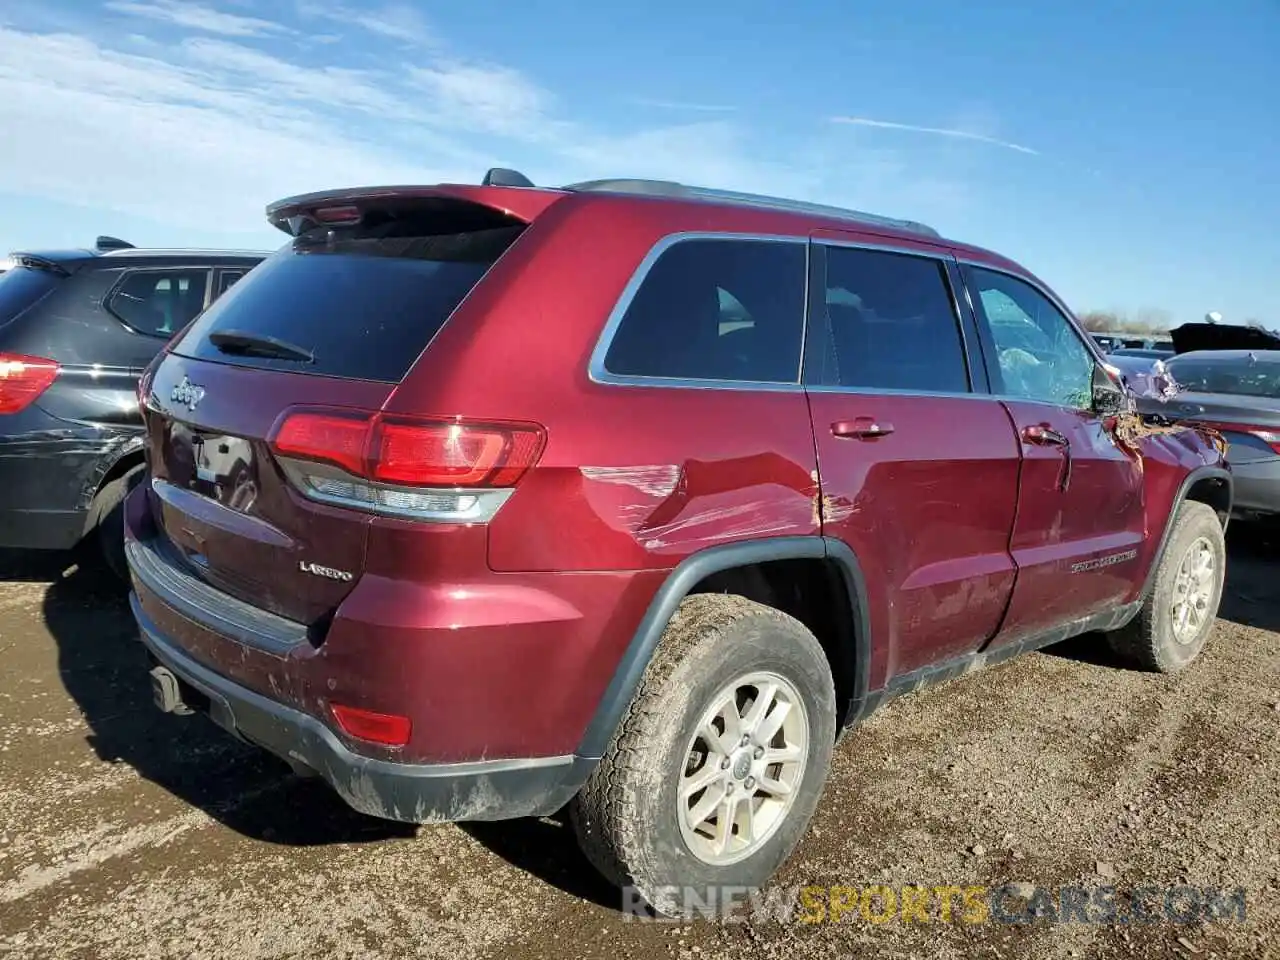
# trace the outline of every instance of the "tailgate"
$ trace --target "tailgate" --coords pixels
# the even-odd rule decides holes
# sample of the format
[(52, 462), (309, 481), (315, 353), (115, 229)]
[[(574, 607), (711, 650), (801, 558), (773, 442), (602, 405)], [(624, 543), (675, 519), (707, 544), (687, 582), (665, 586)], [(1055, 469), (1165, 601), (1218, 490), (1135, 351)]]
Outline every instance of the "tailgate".
[(151, 452), (151, 506), (158, 528), (191, 573), (221, 590), (268, 611), (306, 624), (330, 614), (352, 588), (363, 567), (370, 515), (313, 502), (293, 491), (266, 444), (274, 425), (290, 405), (331, 402), (377, 410), (394, 388), (391, 384), (291, 374), (205, 362), (169, 355), (155, 372), (148, 415), (148, 441)]

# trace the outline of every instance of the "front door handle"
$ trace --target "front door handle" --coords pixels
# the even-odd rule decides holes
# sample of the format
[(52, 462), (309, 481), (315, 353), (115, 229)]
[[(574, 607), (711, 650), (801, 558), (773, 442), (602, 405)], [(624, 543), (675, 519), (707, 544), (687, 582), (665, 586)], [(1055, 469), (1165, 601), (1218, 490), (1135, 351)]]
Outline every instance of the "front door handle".
[(1064, 435), (1054, 430), (1046, 424), (1035, 424), (1024, 427), (1021, 433), (1023, 440), (1029, 443), (1048, 446), (1069, 447), (1069, 441)]
[(894, 427), (890, 423), (871, 417), (859, 417), (852, 420), (835, 421), (831, 425), (831, 433), (838, 438), (848, 438), (864, 440), (875, 439), (893, 433)]
[(1065, 493), (1069, 487), (1073, 464), (1069, 439), (1061, 433), (1053, 429), (1047, 424), (1032, 424), (1023, 428), (1020, 435), (1025, 442), (1042, 446), (1051, 446), (1059, 448), (1063, 455), (1063, 464), (1059, 479), (1059, 490)]

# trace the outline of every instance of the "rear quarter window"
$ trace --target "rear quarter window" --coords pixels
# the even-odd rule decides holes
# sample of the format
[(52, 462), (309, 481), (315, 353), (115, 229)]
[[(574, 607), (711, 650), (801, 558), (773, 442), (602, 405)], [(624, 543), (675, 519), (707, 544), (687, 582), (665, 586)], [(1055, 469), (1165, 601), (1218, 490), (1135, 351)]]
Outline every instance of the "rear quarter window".
[(0, 326), (6, 325), (36, 304), (52, 291), (63, 277), (54, 271), (17, 266), (0, 274)]

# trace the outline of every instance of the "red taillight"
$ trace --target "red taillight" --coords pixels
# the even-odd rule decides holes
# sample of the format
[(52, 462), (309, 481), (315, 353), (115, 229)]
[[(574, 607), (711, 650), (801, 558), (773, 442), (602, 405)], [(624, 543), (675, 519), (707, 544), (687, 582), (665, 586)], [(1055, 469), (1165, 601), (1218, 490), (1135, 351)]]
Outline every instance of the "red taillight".
[(1203, 424), (1221, 433), (1241, 433), (1253, 436), (1263, 441), (1275, 452), (1280, 456), (1280, 430), (1238, 424), (1216, 423)]
[(1274, 451), (1280, 455), (1280, 431), (1254, 429), (1249, 431), (1253, 435), (1257, 437), (1267, 444)]
[(352, 737), (388, 746), (404, 746), (409, 742), (411, 731), (411, 720), (405, 716), (385, 714), (332, 703), (331, 708), (334, 716), (342, 730)]
[(307, 460), (332, 463), (354, 474), (364, 475), (364, 453), (371, 425), (370, 419), (364, 416), (305, 412), (288, 415), (280, 425), (273, 441), (273, 448), (282, 455)]
[(383, 482), (419, 486), (455, 487), (508, 487), (514, 485), (525, 471), (536, 462), (542, 447), (542, 431), (525, 426), (449, 422), (411, 423), (393, 421), (376, 424), (370, 458), (371, 477)]
[(19, 412), (27, 407), (51, 385), (59, 373), (59, 365), (56, 361), (37, 357), (0, 353), (0, 414), (10, 414)]
[(351, 474), (388, 484), (427, 487), (511, 488), (539, 458), (546, 438), (541, 428), (531, 424), (501, 423), (474, 423), (461, 420), (428, 420), (323, 411), (298, 411), (288, 414), (275, 432), (272, 446), (282, 457), (336, 464)]

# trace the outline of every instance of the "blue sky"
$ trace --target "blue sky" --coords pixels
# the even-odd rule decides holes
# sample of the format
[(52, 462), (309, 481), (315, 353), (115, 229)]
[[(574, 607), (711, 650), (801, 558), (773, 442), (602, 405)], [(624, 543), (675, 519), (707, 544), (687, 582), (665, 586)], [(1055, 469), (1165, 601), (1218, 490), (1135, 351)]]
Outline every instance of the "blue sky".
[(513, 165), (543, 184), (612, 176), (650, 176), (806, 198), (922, 220), (957, 238), (997, 248), (1041, 275), (1077, 310), (1165, 311), (1175, 323), (1220, 310), (1228, 320), (1280, 324), (1280, 7), (1278, 0), (980, 3), (830, 0), (612, 3), (326, 0), (4, 0), (0, 19), (0, 248), (85, 245), (104, 232), (141, 244), (277, 247), (282, 237), (266, 227), (261, 208), (272, 199), (312, 189), (380, 182), (476, 181), (492, 165)]

